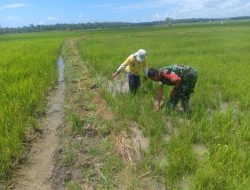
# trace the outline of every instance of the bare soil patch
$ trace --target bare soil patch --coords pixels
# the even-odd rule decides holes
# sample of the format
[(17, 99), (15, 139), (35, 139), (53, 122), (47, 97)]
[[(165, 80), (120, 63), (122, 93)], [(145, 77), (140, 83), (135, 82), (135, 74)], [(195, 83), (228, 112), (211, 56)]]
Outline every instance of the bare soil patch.
[(229, 106), (229, 102), (222, 101), (221, 103), (220, 101), (220, 109), (221, 113), (224, 113), (228, 110)]
[(96, 113), (102, 117), (102, 118), (106, 120), (110, 120), (114, 118), (114, 116), (112, 112), (107, 108), (107, 104), (106, 101), (101, 98), (99, 94), (96, 94), (96, 95), (93, 100), (93, 103), (99, 106), (96, 109)]
[(135, 145), (135, 146), (139, 153), (142, 151), (146, 151), (148, 149), (149, 145), (149, 139), (143, 135), (142, 131), (140, 130), (139, 125), (135, 122), (130, 122), (129, 125), (129, 127), (132, 133), (132, 139)]
[(118, 93), (128, 93), (129, 91), (129, 85), (127, 79), (126, 74), (121, 74), (118, 76), (113, 80), (108, 81), (108, 89), (112, 94), (114, 96)]
[(207, 147), (203, 144), (193, 144), (192, 147), (193, 152), (197, 155), (198, 159), (202, 159), (203, 156), (209, 153), (209, 151)]

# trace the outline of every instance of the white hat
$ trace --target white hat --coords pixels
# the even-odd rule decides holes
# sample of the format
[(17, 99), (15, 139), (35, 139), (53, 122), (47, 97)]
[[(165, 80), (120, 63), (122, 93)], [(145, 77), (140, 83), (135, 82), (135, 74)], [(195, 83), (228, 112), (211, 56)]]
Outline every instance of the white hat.
[(139, 62), (143, 62), (145, 59), (146, 55), (146, 51), (142, 49), (139, 49), (134, 55), (137, 61)]

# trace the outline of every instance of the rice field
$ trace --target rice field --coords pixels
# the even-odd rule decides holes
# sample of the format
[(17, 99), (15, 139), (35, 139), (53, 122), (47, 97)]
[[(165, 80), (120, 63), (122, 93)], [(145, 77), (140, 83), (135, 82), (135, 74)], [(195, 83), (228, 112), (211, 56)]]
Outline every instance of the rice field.
[(64, 38), (71, 34), (49, 33), (42, 33), (38, 34), (25, 34), (3, 35), (0, 36), (0, 111), (0, 177), (5, 176), (7, 171), (15, 165), (21, 158), (27, 144), (32, 140), (34, 131), (39, 127), (37, 121), (41, 115), (45, 114), (46, 104), (46, 99), (49, 89), (52, 88), (57, 80), (57, 66), (56, 62), (60, 54)]
[[(152, 171), (153, 176), (158, 176), (159, 182), (164, 184), (166, 189), (222, 189), (229, 190), (238, 189), (247, 190), (250, 186), (250, 127), (250, 79), (249, 74), (250, 66), (249, 62), (250, 58), (250, 22), (242, 23), (226, 23), (222, 25), (217, 23), (197, 25), (182, 25), (170, 27), (164, 26), (114, 29), (86, 31), (78, 33), (65, 32), (4, 35), (0, 35), (0, 173), (0, 177), (4, 176), (22, 156), (26, 146), (32, 139), (33, 132), (39, 127), (37, 122), (40, 116), (44, 114), (46, 107), (46, 99), (49, 89), (54, 88), (57, 77), (57, 68), (56, 61), (61, 53), (61, 49), (65, 39), (81, 36), (78, 48), (81, 58), (87, 65), (97, 86), (101, 91), (102, 95), (123, 126), (118, 128), (111, 122), (110, 126), (115, 131), (128, 131), (133, 125), (138, 127), (149, 143), (147, 150), (142, 150), (143, 160), (135, 166), (141, 171)], [(132, 96), (124, 91), (113, 94), (109, 87), (111, 75), (126, 58), (140, 48), (147, 50), (149, 67), (159, 68), (171, 64), (181, 64), (193, 66), (198, 72), (199, 77), (194, 93), (191, 98), (192, 118), (188, 119), (182, 113), (182, 108), (178, 106), (178, 111), (167, 113), (164, 104), (160, 112), (153, 111), (153, 100), (160, 85), (149, 80), (143, 81), (140, 89), (136, 95)], [(171, 87), (165, 86), (163, 101), (167, 101)], [(113, 176), (104, 180), (107, 184)], [(113, 82), (119, 85), (119, 80)], [(110, 164), (113, 170), (113, 160)], [(91, 104), (92, 108), (96, 106)]]
[[(250, 163), (249, 154), (250, 132), (249, 128), (250, 124), (250, 79), (249, 75), (250, 45), (250, 22), (241, 23), (197, 25), (124, 29), (119, 29), (91, 32), (88, 38), (82, 39), (78, 46), (83, 59), (92, 70), (93, 75), (102, 86), (102, 93), (114, 112), (119, 115), (119, 120), (124, 121), (124, 128), (128, 128), (131, 121), (138, 123), (143, 133), (149, 140), (149, 149), (145, 153), (145, 167), (150, 167), (158, 175), (163, 175), (165, 187), (172, 189), (250, 189)], [(199, 76), (194, 93), (191, 98), (192, 118), (188, 119), (181, 114), (181, 106), (177, 112), (167, 113), (164, 105), (160, 112), (153, 112), (153, 98), (159, 85), (150, 81), (143, 82), (139, 91), (135, 97), (122, 92), (113, 96), (107, 85), (111, 79), (111, 75), (130, 53), (136, 52), (140, 47), (148, 51), (149, 67), (159, 68), (171, 64), (179, 64), (190, 65), (197, 69)], [(171, 88), (166, 86), (164, 90), (164, 101), (166, 102)]]

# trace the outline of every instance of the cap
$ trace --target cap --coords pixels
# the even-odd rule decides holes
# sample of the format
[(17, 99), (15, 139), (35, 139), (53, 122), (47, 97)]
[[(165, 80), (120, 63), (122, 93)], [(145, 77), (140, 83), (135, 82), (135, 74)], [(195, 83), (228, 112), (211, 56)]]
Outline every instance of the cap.
[(139, 62), (143, 62), (145, 59), (146, 55), (146, 51), (142, 49), (139, 49), (134, 55), (137, 61)]

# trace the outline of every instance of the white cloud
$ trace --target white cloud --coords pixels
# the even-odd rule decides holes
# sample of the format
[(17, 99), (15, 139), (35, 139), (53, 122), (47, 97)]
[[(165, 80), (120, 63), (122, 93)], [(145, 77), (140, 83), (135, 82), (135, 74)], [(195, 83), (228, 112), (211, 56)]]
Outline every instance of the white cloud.
[(24, 7), (29, 5), (21, 3), (17, 3), (15, 4), (9, 4), (0, 6), (0, 10), (6, 9), (10, 9)]
[(155, 21), (163, 20), (163, 16), (159, 13), (155, 13), (152, 18), (154, 22)]
[(15, 22), (21, 21), (21, 18), (20, 18), (16, 16), (8, 16), (8, 18), (7, 16), (5, 20), (8, 21), (17, 21)]
[(128, 4), (121, 6), (119, 6), (113, 5), (112, 8), (110, 4), (110, 8), (120, 11), (126, 12), (139, 10), (155, 8), (160, 7), (162, 7), (174, 4), (177, 1), (173, 0), (149, 0), (145, 1), (136, 3)]
[(49, 21), (57, 21), (59, 19), (56, 17), (49, 16), (47, 19)]
[(83, 18), (83, 14), (80, 14), (78, 17), (78, 19), (82, 19)]
[(44, 25), (46, 23), (44, 22), (46, 21), (42, 20), (37, 23), (40, 25)]
[(241, 16), (245, 16), (249, 15), (250, 11), (250, 7), (249, 3), (243, 0), (201, 0), (203, 1), (197, 0), (182, 0), (175, 9), (173, 9), (167, 13), (166, 14), (174, 18), (207, 18), (226, 17)]
[[(108, 4), (109, 8), (120, 12), (141, 11), (148, 9), (164, 8), (166, 13), (160, 13), (153, 15), (152, 19), (155, 20), (159, 19), (164, 19), (165, 17), (182, 18), (208, 18), (223, 17), (244, 16), (248, 16), (250, 13), (250, 7), (248, 0), (178, 0), (180, 1), (172, 0), (148, 0), (144, 1), (130, 4), (119, 5), (112, 4), (114, 5)], [(103, 5), (95, 6), (99, 8)]]
[(98, 6), (98, 7), (105, 8), (109, 8), (113, 6), (113, 4), (101, 4), (99, 5)]
[(38, 25), (44, 25), (49, 24), (54, 22), (52, 21), (56, 21), (60, 20), (56, 17), (50, 16), (46, 18), (47, 19), (42, 20), (41, 19), (38, 23)]

